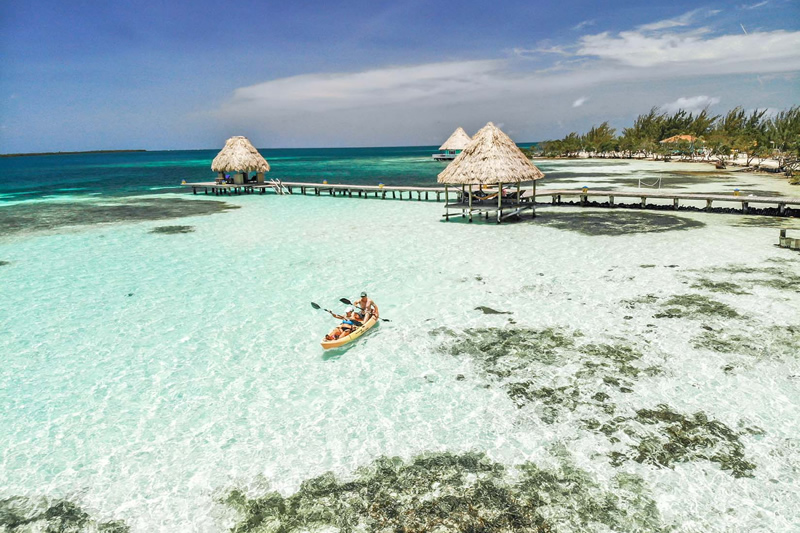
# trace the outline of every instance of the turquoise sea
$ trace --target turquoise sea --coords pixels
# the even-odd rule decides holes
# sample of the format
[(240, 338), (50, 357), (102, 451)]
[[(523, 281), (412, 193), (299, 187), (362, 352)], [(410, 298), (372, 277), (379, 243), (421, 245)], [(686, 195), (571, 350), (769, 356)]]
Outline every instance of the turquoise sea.
[[(211, 178), (212, 150), (1, 158), (0, 166), (0, 531), (130, 531), (134, 532), (315, 531), (582, 531), (771, 532), (800, 531), (800, 254), (776, 247), (779, 227), (800, 235), (799, 219), (685, 211), (608, 210), (541, 204), (536, 219), (503, 225), (441, 221), (440, 203), (291, 195), (193, 196), (178, 184)], [(743, 194), (799, 194), (780, 177), (715, 171), (706, 165), (613, 160), (537, 161), (547, 176), (541, 186), (635, 188), (661, 178), (662, 187), (701, 192), (741, 190)], [(276, 178), (335, 182), (433, 184), (442, 165), (429, 160), (432, 147), (408, 148), (262, 150)], [(364, 289), (388, 319), (346, 350), (323, 352), (318, 341), (337, 322), (310, 302), (338, 311)]]

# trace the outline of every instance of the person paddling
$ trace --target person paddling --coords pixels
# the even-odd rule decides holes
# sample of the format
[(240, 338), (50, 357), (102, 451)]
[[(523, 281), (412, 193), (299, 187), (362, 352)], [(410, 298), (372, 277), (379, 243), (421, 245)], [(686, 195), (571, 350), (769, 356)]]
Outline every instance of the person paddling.
[(330, 314), (335, 318), (342, 320), (342, 322), (327, 335), (326, 334), (325, 340), (334, 340), (344, 335), (349, 334), (362, 325), (362, 322), (359, 316), (355, 311), (354, 307), (348, 306), (345, 310), (344, 316), (335, 314), (329, 310)]
[(359, 314), (362, 320), (366, 323), (373, 315), (377, 320), (379, 317), (379, 311), (377, 305), (368, 297), (366, 292), (362, 292), (360, 298), (355, 301), (353, 304), (361, 310)]

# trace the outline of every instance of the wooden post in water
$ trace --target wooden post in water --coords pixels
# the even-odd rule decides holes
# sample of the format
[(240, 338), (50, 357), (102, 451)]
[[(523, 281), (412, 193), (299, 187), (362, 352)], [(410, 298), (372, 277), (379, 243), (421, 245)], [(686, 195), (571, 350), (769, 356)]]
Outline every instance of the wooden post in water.
[(472, 191), (472, 184), (470, 184), (469, 187), (469, 198), (468, 202), (469, 208), (469, 223), (472, 223), (472, 217), (473, 219), (472, 210), (472, 202), (473, 198)]
[[(449, 185), (445, 184), (445, 204), (447, 207), (449, 197), (448, 192), (448, 186)], [(446, 206), (445, 211), (445, 220), (448, 221), (449, 219), (449, 211)]]
[(502, 209), (503, 185), (502, 181), (499, 185), (498, 192), (498, 204), (497, 221), (498, 225), (501, 221)]

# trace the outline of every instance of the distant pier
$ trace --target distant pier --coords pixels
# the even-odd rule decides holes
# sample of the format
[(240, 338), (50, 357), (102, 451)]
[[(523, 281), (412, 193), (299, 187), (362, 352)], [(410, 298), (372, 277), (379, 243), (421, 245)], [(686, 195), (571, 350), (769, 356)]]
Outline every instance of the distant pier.
[[(686, 202), (700, 202), (700, 207), (693, 208), (713, 212), (719, 212), (720, 205), (744, 214), (763, 214), (774, 216), (800, 217), (800, 197), (739, 195), (735, 194), (701, 194), (660, 191), (646, 191), (595, 190), (585, 189), (538, 189), (535, 194), (538, 201), (549, 198), (551, 204), (609, 208), (620, 207), (645, 209), (649, 208), (678, 210), (687, 207)], [(191, 188), (194, 194), (201, 193), (219, 195), (260, 194), (264, 193), (340, 196), (362, 198), (392, 199), (442, 202), (459, 201), (463, 193), (459, 188), (451, 187), (446, 191), (445, 187), (337, 184), (306, 182), (273, 182), (264, 183), (232, 184), (209, 182), (184, 183), (185, 187)], [(533, 195), (533, 189), (523, 189), (522, 198), (529, 201)], [(472, 209), (482, 212), (490, 206), (476, 206)], [(618, 199), (635, 200), (621, 203)]]

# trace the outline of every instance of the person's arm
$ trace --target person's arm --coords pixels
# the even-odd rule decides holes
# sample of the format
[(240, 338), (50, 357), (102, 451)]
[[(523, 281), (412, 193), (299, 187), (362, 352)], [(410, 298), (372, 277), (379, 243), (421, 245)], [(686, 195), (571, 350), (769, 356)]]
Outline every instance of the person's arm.
[(376, 316), (379, 316), (379, 311), (378, 307), (375, 303), (374, 301), (370, 301), (371, 305), (374, 309), (374, 313), (372, 313)]
[(330, 311), (329, 311), (332, 316), (337, 319), (344, 320), (344, 316), (341, 316), (334, 313)]

